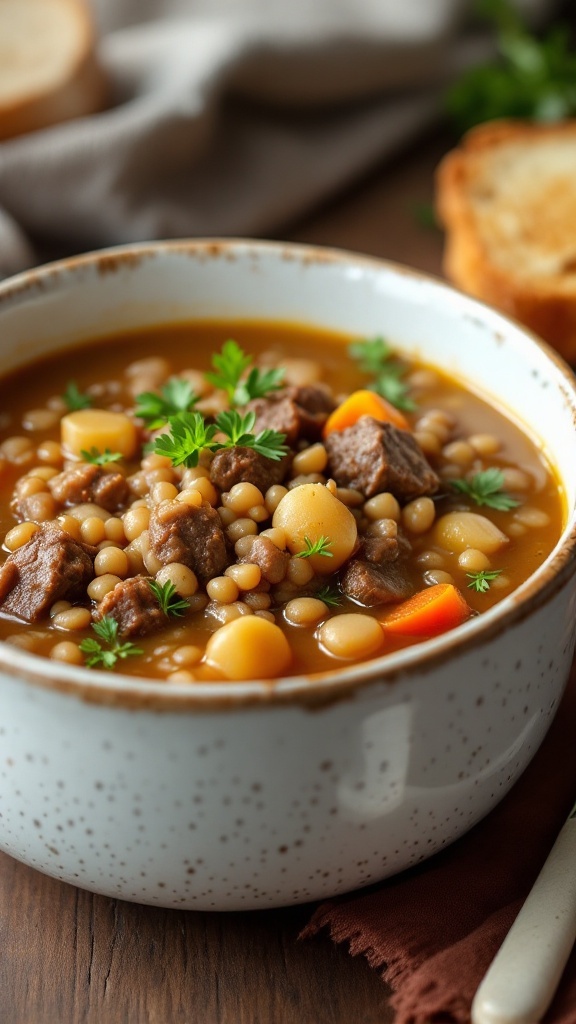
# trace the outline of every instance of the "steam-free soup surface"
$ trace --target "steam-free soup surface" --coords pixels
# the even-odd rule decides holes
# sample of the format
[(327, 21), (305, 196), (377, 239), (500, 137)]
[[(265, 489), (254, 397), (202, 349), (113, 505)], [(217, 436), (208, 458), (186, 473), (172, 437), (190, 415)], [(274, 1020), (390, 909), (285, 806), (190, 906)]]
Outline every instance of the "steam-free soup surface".
[(389, 652), (453, 628), (488, 609), (527, 579), (554, 547), (562, 529), (563, 501), (556, 476), (532, 440), (498, 409), (429, 366), (410, 363), (383, 338), (351, 339), (292, 324), (201, 322), (150, 329), (99, 340), (30, 366), (0, 382), (0, 525), (5, 555), (0, 571), (0, 638), (34, 653), (70, 663), (194, 685), (195, 680), (251, 678), (330, 671)]

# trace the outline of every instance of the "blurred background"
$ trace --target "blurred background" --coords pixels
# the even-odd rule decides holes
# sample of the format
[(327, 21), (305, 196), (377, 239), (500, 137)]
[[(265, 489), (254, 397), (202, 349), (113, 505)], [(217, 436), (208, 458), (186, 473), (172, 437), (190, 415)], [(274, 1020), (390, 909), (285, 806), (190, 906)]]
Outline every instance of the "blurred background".
[[(474, 119), (510, 112), (547, 117), (564, 117), (576, 110), (576, 66), (564, 67), (571, 42), (545, 59), (562, 65), (563, 87), (542, 89), (542, 58), (525, 40), (541, 38), (567, 20), (571, 4), (553, 0), (402, 0), (155, 0), (0, 0), (0, 275), (5, 276), (44, 260), (126, 242), (189, 236), (282, 237), (313, 212), (398, 155), (441, 129), (448, 146)], [(446, 89), (465, 80), (467, 71), (495, 60), (504, 37), (512, 41), (510, 53), (524, 77), (520, 85), (487, 83), (494, 106), (485, 110), (473, 90), (447, 115)], [(572, 99), (565, 83), (572, 75)], [(540, 83), (533, 98), (530, 82)]]

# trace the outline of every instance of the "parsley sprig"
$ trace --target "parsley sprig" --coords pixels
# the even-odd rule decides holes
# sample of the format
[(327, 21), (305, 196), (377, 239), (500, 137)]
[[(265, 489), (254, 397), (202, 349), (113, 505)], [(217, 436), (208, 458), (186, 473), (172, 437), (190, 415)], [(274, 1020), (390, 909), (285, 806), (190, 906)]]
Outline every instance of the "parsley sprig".
[(502, 471), (496, 467), (492, 467), (486, 470), (477, 473), (469, 479), (461, 478), (448, 481), (452, 488), (468, 497), (476, 504), (480, 506), (486, 506), (499, 511), (508, 511), (518, 506), (520, 502), (504, 491), (504, 477)]
[(529, 118), (542, 121), (557, 121), (576, 114), (576, 52), (570, 48), (570, 32), (566, 25), (556, 24), (540, 39), (531, 34), (519, 13), (508, 0), (481, 0), (477, 5), (477, 13), (495, 26), (498, 55), (496, 59), (467, 71), (447, 93), (446, 106), (457, 130), (462, 133), (477, 123), (503, 117)]
[(81, 454), (84, 461), (97, 466), (103, 466), (121, 460), (124, 456), (119, 452), (112, 452), (107, 448), (102, 451), (93, 446), (90, 450), (81, 449)]
[[(270, 429), (264, 430), (255, 435), (252, 431), (257, 417), (252, 411), (243, 416), (235, 410), (228, 410), (217, 415), (213, 424), (207, 424), (199, 412), (182, 413), (169, 419), (170, 431), (155, 439), (153, 450), (157, 453), (169, 457), (174, 466), (184, 465), (191, 468), (197, 465), (201, 452), (206, 450), (214, 452), (223, 448), (241, 446), (253, 449), (262, 455), (275, 461), (279, 460), (288, 452), (288, 448), (284, 443), (286, 435)], [(216, 434), (225, 435), (225, 440), (217, 440)]]
[(161, 387), (159, 393), (151, 392), (142, 392), (136, 396), (135, 415), (143, 419), (152, 431), (165, 425), (171, 417), (184, 412), (190, 412), (198, 401), (199, 397), (193, 390), (189, 382), (185, 378), (172, 377)]
[(301, 551), (296, 553), (294, 557), (307, 558), (317, 555), (325, 557), (333, 557), (333, 553), (328, 550), (332, 543), (328, 537), (320, 536), (316, 541), (312, 541), (307, 535), (304, 539), (305, 548)]
[(369, 339), (361, 339), (350, 344), (348, 350), (351, 357), (357, 362), (360, 369), (365, 373), (376, 375), (380, 372), (382, 365), (391, 359), (393, 353), (391, 348), (387, 341), (381, 337), (377, 337)]
[(167, 456), (175, 467), (182, 465), (193, 467), (197, 465), (201, 452), (205, 450), (215, 450), (214, 437), (217, 431), (216, 424), (206, 424), (203, 416), (198, 412), (178, 414), (169, 418), (170, 431), (161, 435), (154, 440), (152, 450), (158, 454)]
[(394, 356), (393, 351), (386, 340), (380, 336), (370, 339), (361, 339), (351, 344), (348, 349), (349, 354), (358, 364), (361, 371), (373, 377), (369, 388), (379, 394), (397, 408), (404, 411), (412, 411), (416, 408), (416, 404), (410, 396), (408, 387), (403, 379), (406, 373), (406, 366)]
[(85, 638), (79, 645), (80, 650), (87, 656), (85, 663), (88, 667), (100, 667), (110, 670), (114, 668), (118, 660), (142, 654), (143, 650), (130, 642), (121, 643), (118, 637), (118, 622), (111, 616), (105, 616), (98, 622), (92, 624), (92, 628), (99, 638), (108, 645), (107, 649), (97, 640), (93, 638)]
[(479, 593), (484, 593), (488, 591), (492, 581), (499, 577), (502, 571), (501, 569), (496, 569), (492, 570), (483, 570), (472, 573), (466, 573), (466, 576), (472, 581), (466, 585)]
[(76, 382), (72, 380), (68, 382), (62, 397), (67, 407), (70, 412), (91, 408), (93, 403), (91, 397), (86, 393), (80, 391)]
[(162, 611), (167, 616), (181, 617), (188, 610), (190, 606), (188, 602), (178, 596), (175, 585), (171, 581), (161, 584), (153, 580), (148, 581), (150, 589), (156, 598)]
[(206, 379), (216, 388), (224, 390), (232, 407), (245, 405), (252, 399), (266, 396), (272, 391), (278, 390), (282, 385), (285, 371), (281, 368), (261, 370), (253, 366), (246, 377), (246, 372), (253, 362), (252, 357), (246, 354), (234, 340), (229, 339), (223, 345), (220, 353), (214, 354), (212, 358), (213, 371), (205, 374)]
[(261, 431), (256, 435), (252, 433), (256, 420), (256, 413), (251, 411), (243, 415), (234, 410), (228, 410), (217, 415), (215, 422), (219, 431), (227, 436), (227, 441), (217, 443), (217, 448), (239, 446), (252, 448), (260, 454), (275, 461), (279, 461), (289, 450), (284, 443), (286, 435), (269, 428)]
[(283, 368), (275, 368), (262, 370), (252, 367), (245, 381), (239, 381), (234, 393), (234, 404), (243, 406), (253, 399), (267, 396), (272, 391), (278, 390), (282, 385), (285, 372)]

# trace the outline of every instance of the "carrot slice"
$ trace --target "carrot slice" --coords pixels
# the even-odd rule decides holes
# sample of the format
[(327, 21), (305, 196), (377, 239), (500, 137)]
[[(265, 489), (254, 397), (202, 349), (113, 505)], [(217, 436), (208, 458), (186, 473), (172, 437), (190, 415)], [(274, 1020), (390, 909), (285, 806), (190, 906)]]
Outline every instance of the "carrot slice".
[(323, 434), (324, 438), (333, 431), (341, 431), (355, 424), (362, 415), (369, 415), (380, 421), (389, 422), (398, 428), (409, 431), (411, 428), (405, 416), (394, 406), (381, 396), (371, 390), (359, 390), (350, 394), (329, 416), (324, 427)]
[(430, 637), (438, 635), (459, 625), (467, 619), (473, 612), (458, 589), (452, 583), (442, 583), (425, 588), (397, 606), (379, 621), (386, 632), (396, 635)]

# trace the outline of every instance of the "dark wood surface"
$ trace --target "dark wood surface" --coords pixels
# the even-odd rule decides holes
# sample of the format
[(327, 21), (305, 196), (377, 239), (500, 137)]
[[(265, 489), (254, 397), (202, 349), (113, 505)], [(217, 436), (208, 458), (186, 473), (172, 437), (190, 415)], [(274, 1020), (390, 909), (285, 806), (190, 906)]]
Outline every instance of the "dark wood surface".
[[(354, 958), (323, 936), (299, 942), (298, 933), (310, 917), (313, 906), (253, 913), (215, 914), (159, 910), (92, 895), (45, 877), (0, 853), (0, 1023), (5, 1024), (391, 1024), (388, 989), (362, 958)], [(362, 181), (306, 221), (283, 233), (290, 239), (350, 249), (403, 262), (435, 274), (440, 275), (441, 235), (436, 229), (422, 226), (415, 214), (416, 207), (432, 201), (434, 168), (447, 144), (442, 138), (431, 138)]]

